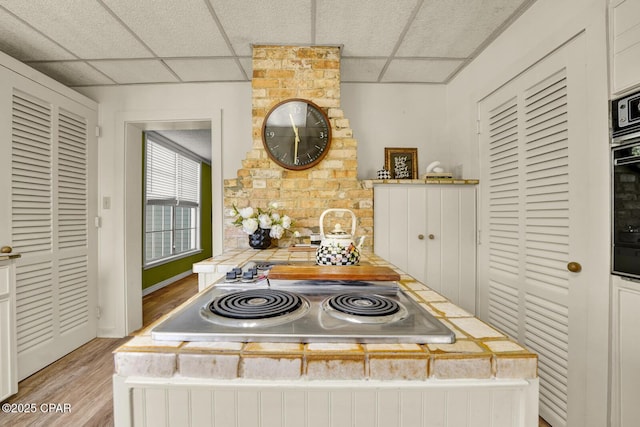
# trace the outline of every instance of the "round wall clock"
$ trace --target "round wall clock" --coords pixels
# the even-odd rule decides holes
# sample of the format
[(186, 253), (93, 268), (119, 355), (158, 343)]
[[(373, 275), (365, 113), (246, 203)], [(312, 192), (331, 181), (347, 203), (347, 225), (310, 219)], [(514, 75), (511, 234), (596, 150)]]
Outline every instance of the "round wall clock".
[(310, 168), (319, 163), (329, 150), (331, 139), (331, 128), (329, 120), (325, 113), (316, 105), (310, 101), (302, 99), (289, 99), (275, 105), (266, 115), (262, 129), (262, 138), (264, 146), (270, 158), (279, 165), (287, 169), (300, 170)]

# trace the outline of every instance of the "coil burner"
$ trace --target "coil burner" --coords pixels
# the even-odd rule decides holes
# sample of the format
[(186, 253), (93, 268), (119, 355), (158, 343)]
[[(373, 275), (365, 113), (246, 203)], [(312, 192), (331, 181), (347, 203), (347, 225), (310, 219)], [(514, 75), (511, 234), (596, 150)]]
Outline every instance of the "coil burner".
[(301, 317), (306, 313), (310, 305), (307, 299), (293, 292), (270, 289), (253, 289), (228, 293), (215, 298), (206, 306), (201, 309), (202, 316), (208, 320), (221, 325), (239, 327), (272, 326), (292, 321)]
[(347, 293), (333, 296), (325, 300), (322, 305), (324, 310), (330, 315), (336, 318), (356, 323), (377, 324), (394, 322), (405, 318), (408, 313), (405, 307), (401, 304), (393, 300), (380, 295), (365, 293)]

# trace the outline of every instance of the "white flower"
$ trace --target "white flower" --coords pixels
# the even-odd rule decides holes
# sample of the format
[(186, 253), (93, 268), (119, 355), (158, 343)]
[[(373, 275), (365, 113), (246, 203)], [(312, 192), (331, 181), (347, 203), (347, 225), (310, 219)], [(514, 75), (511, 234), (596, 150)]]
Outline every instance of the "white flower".
[(246, 207), (242, 209), (240, 209), (239, 213), (241, 217), (247, 219), (253, 216), (254, 212), (254, 211), (252, 207)]
[(281, 225), (275, 224), (277, 225), (273, 225), (271, 229), (269, 234), (271, 238), (278, 239), (280, 239), (284, 233), (284, 229)]
[(296, 230), (293, 234), (293, 235), (295, 238), (299, 238), (300, 236), (300, 232)]
[(271, 217), (267, 214), (262, 214), (258, 216), (259, 226), (264, 229), (270, 229), (272, 225), (272, 221)]
[(254, 218), (249, 218), (242, 221), (243, 231), (248, 234), (252, 234), (257, 230), (258, 226), (258, 221)]
[(278, 207), (278, 203), (273, 202), (269, 204), (269, 209), (257, 208), (257, 210), (251, 207), (239, 209), (234, 205), (232, 210), (229, 213), (234, 216), (233, 225), (241, 227), (244, 232), (248, 234), (253, 234), (258, 228), (265, 229), (270, 229), (270, 237), (279, 239), (283, 236), (285, 231), (289, 230), (293, 221), (287, 215), (283, 215), (273, 210)]

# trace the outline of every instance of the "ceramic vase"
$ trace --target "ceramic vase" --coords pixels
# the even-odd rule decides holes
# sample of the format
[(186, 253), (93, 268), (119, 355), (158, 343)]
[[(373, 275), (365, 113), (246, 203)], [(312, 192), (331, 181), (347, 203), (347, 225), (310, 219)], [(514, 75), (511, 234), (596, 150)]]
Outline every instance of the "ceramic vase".
[(266, 229), (258, 228), (253, 234), (249, 235), (249, 244), (251, 248), (258, 249), (268, 249), (271, 245), (271, 237), (269, 236), (270, 230)]

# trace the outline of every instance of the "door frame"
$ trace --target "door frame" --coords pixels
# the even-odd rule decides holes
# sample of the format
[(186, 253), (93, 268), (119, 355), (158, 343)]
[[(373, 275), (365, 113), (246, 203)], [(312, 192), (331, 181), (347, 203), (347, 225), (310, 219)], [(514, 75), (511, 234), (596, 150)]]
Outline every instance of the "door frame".
[[(113, 301), (117, 307), (124, 307), (117, 310), (119, 319), (116, 319), (118, 334), (122, 336), (128, 335), (142, 327), (142, 175), (142, 161), (141, 138), (137, 137), (152, 124), (156, 130), (159, 124), (175, 129), (187, 127), (196, 122), (209, 122), (211, 127), (212, 173), (212, 206), (217, 206), (217, 209), (212, 209), (212, 251), (213, 255), (222, 253), (223, 241), (223, 221), (224, 217), (222, 163), (222, 113), (220, 109), (217, 114), (209, 115), (184, 111), (160, 111), (126, 112), (117, 114), (116, 121), (117, 134), (124, 151), (124, 176), (122, 193), (124, 197), (122, 216), (124, 227), (124, 266), (122, 286), (118, 291), (117, 301)], [(104, 208), (104, 197), (102, 201)]]

